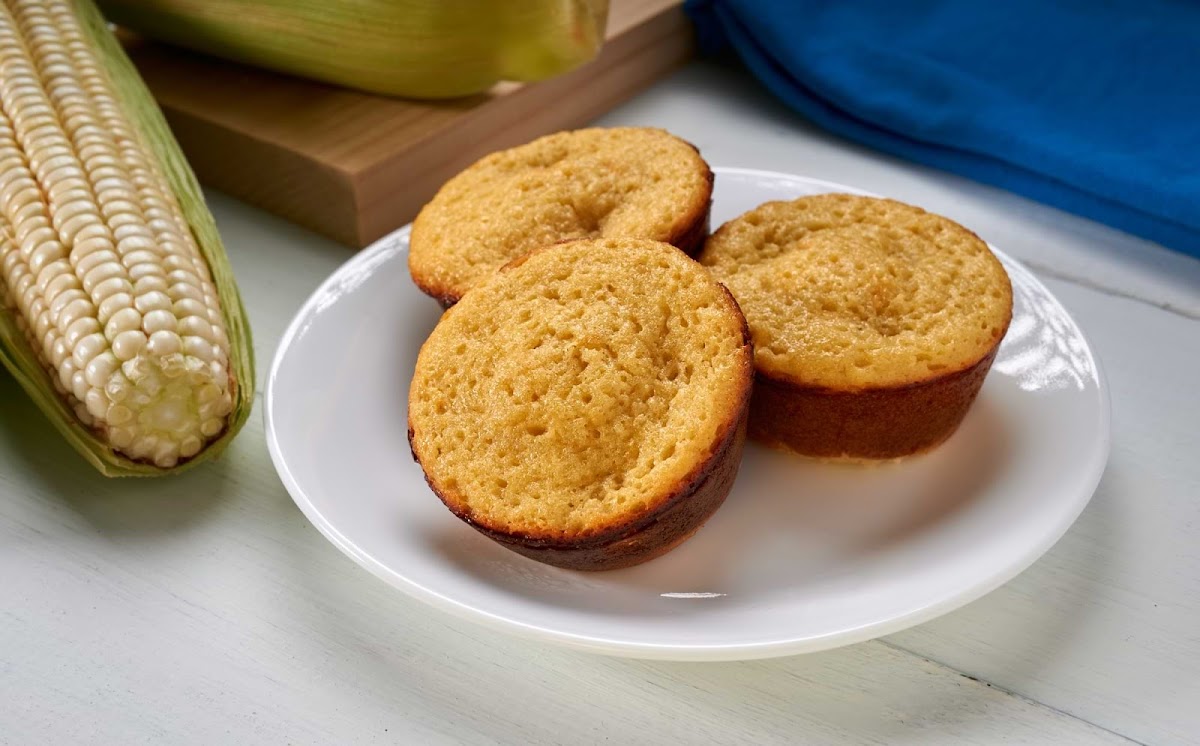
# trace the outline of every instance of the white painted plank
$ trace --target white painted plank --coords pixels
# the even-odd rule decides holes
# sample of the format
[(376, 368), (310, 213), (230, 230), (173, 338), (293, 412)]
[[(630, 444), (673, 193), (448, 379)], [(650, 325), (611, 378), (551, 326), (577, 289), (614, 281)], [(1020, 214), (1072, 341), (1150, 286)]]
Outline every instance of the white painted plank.
[[(878, 642), (809, 657), (739, 664), (687, 665), (607, 659), (525, 643), (455, 620), (413, 602), (357, 568), (314, 531), (291, 503), (270, 466), (258, 412), (223, 460), (175, 480), (103, 481), (71, 454), (8, 379), (0, 379), (0, 555), (6, 602), (0, 611), (0, 740), (12, 743), (298, 743), (419, 741), (425, 743), (704, 742), (853, 742), (870, 743), (1121, 742), (1117, 736)], [(344, 254), (219, 196), (213, 202), (248, 300), (263, 370), (290, 313)]]
[(961, 744), (1012, 743), (1124, 743), (1124, 739), (879, 642), (795, 659), (712, 665), (650, 663), (597, 657), (519, 641), (443, 615), (406, 598), (353, 565), (307, 525), (271, 472), (257, 417), (222, 462), (168, 483), (104, 481), (83, 468), (5, 379), (0, 391), (0, 566), (4, 567), (5, 604), (0, 614), (0, 695), (0, 743), (449, 743), (820, 742)]

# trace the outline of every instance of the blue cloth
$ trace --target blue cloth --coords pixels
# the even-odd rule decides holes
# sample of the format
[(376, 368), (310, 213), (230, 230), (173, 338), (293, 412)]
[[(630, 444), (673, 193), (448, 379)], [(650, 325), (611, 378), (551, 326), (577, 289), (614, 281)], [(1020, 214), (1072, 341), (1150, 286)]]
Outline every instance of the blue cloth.
[(1009, 0), (1002, 2), (958, 0), (688, 0), (685, 7), (695, 24), (702, 49), (713, 53), (730, 45), (750, 69), (776, 96), (818, 125), (868, 146), (1014, 191), (1200, 257), (1200, 2), (1162, 0)]

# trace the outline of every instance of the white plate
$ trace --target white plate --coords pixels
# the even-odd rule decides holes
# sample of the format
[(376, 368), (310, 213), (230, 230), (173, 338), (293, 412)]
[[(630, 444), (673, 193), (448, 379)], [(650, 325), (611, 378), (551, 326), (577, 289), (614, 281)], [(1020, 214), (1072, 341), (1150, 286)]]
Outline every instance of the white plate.
[[(546, 566), (508, 552), (457, 520), (428, 489), (406, 442), (406, 397), (417, 350), (439, 317), (439, 307), (412, 285), (406, 267), (407, 229), (352, 257), (302, 307), (281, 341), (266, 387), (266, 428), (272, 459), (293, 499), (317, 528), (355, 561), (392, 585), (442, 610), (525, 636), (604, 653), (664, 659), (744, 659), (816, 651), (884, 635), (941, 615), (992, 590), (1026, 568), (1063, 534), (1087, 503), (1101, 476), (1109, 449), (1109, 400), (1099, 365), (1077, 325), (1037, 279), (999, 251), (1014, 286), (1014, 316), (1010, 330), (980, 396), (958, 433), (932, 453), (895, 464), (852, 468), (805, 461), (749, 444), (736, 484), (723, 507), (694, 537), (668, 555), (632, 569), (602, 573), (579, 573)], [(713, 225), (772, 199), (851, 189), (802, 177), (737, 169), (717, 169)]]

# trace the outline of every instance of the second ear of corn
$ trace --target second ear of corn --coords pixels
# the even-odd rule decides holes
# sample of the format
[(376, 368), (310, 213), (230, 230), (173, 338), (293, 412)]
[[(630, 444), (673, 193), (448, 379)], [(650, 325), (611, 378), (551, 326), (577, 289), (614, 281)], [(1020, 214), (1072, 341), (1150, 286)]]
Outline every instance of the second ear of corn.
[(197, 184), (154, 103), (90, 0), (4, 0), (0, 8), (0, 360), (76, 449), (104, 473), (113, 476), (152, 475), (174, 471), (219, 453), (245, 421), (253, 398), (254, 375), (248, 324), (220, 241)]
[(148, 37), (216, 56), (303, 77), (379, 94), (416, 98), (445, 98), (479, 93), (500, 80), (534, 81), (562, 73), (593, 58), (602, 46), (609, 0), (97, 0), (108, 19)]

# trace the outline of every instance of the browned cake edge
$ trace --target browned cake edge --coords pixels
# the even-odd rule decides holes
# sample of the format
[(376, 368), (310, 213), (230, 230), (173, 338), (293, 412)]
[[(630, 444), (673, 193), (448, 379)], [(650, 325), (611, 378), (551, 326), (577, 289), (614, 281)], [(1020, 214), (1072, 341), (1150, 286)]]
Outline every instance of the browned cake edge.
[(711, 210), (714, 175), (709, 165), (701, 155), (699, 149), (690, 142), (684, 141), (695, 151), (700, 164), (704, 167), (706, 175), (706, 186), (702, 199), (697, 200), (692, 210), (684, 219), (681, 226), (667, 241), (694, 259), (701, 252), (710, 233), (711, 225)]
[(999, 345), (998, 339), (991, 351), (970, 367), (906, 385), (848, 391), (801, 385), (779, 379), (758, 370), (750, 410), (750, 438), (808, 456), (838, 458), (890, 459), (919, 453), (936, 447), (955, 432), (975, 399), (995, 358)]
[(430, 275), (424, 272), (414, 264), (412, 247), (421, 241), (423, 208), (412, 224), (408, 238), (409, 248), (406, 261), (411, 279), (420, 291), (436, 300), (444, 309), (448, 309), (461, 298), (461, 293), (446, 285), (440, 283)]
[(618, 525), (595, 537), (574, 542), (545, 540), (491, 529), (460, 513), (455, 514), (484, 535), (516, 553), (540, 562), (572, 570), (599, 571), (626, 568), (661, 556), (691, 537), (723, 503), (731, 489), (739, 467), (746, 434), (747, 414), (743, 411), (742, 416), (730, 427), (717, 450), (662, 500), (658, 508), (639, 518), (637, 522)]
[[(692, 148), (705, 171), (706, 188), (701, 199), (697, 199), (676, 230), (664, 241), (682, 250), (690, 257), (695, 258), (701, 251), (710, 233), (710, 220), (714, 175), (709, 165), (704, 159), (695, 145), (677, 136), (672, 135)], [(466, 290), (438, 283), (413, 264), (411, 247), (414, 242), (420, 241), (421, 214), (417, 215), (410, 232), (409, 241), (410, 248), (407, 262), (410, 275), (415, 285), (424, 293), (435, 299), (445, 310), (459, 301)], [(628, 236), (632, 238), (647, 238), (639, 236)], [(619, 236), (607, 236), (614, 239)], [(569, 240), (585, 240), (581, 239), (564, 239)]]
[[(754, 381), (753, 348), (748, 325), (735, 298), (723, 284), (717, 283), (731, 307), (741, 320), (743, 346), (742, 384), (733, 409), (734, 416), (721, 426), (714, 450), (672, 489), (668, 490), (652, 509), (627, 521), (593, 528), (586, 537), (559, 539), (494, 528), (479, 522), (470, 511), (455, 508), (461, 501), (452, 500), (434, 481), (425, 468), (414, 444), (415, 431), (410, 416), (408, 422), (408, 439), (411, 453), (431, 489), (452, 513), (484, 535), (511, 550), (540, 562), (569, 569), (595, 571), (625, 568), (653, 559), (669, 551), (694, 534), (721, 505), (731, 488), (739, 467), (746, 435)], [(521, 265), (533, 255), (551, 247), (543, 247), (511, 261), (501, 271), (506, 271)]]

